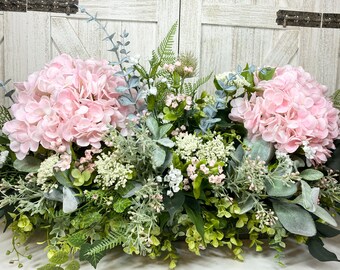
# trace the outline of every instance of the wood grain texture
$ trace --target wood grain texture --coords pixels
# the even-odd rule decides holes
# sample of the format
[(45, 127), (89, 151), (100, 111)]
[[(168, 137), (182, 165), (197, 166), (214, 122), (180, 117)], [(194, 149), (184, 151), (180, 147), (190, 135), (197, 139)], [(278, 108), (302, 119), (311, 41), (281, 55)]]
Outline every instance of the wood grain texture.
[[(158, 0), (94, 0), (80, 0), (80, 6), (86, 8), (87, 11), (94, 15), (97, 13), (97, 17), (100, 19), (112, 20), (123, 21), (129, 21), (156, 22), (158, 18), (157, 17), (157, 12)], [(84, 18), (84, 14), (79, 13), (72, 15), (72, 18)], [(56, 13), (52, 16), (58, 16), (63, 17), (66, 15)], [(167, 1), (171, 2), (174, 0), (169, 0)]]
[[(5, 81), (6, 79), (4, 76), (4, 50), (3, 46), (4, 42), (4, 23), (3, 12), (0, 12), (0, 79), (1, 81)], [(4, 93), (2, 90), (0, 93), (0, 105), (4, 104)]]
[(4, 77), (8, 79), (12, 79), (13, 82), (26, 80), (29, 74), (43, 67), (50, 57), (50, 33), (49, 14), (41, 12), (29, 12), (25, 13), (9, 12), (5, 12), (4, 15), (4, 51), (4, 65), (5, 69), (4, 73)]
[[(176, 21), (179, 23), (180, 17), (180, 0), (158, 0), (157, 11), (157, 44), (159, 44), (166, 35), (171, 27)], [(180, 31), (178, 26), (177, 31), (175, 38), (174, 51), (178, 52), (179, 48), (178, 49), (179, 33)]]
[(273, 47), (272, 49), (264, 59), (264, 63), (273, 66), (278, 66), (290, 63), (290, 61), (294, 56), (297, 52), (298, 50), (299, 31), (295, 30), (290, 30), (292, 31), (284, 31), (284, 34), (278, 39), (276, 43)]
[(57, 17), (51, 17), (51, 37), (55, 45), (60, 53), (66, 53), (74, 57), (78, 57), (84, 59), (90, 57), (90, 56), (79, 37), (67, 18)]

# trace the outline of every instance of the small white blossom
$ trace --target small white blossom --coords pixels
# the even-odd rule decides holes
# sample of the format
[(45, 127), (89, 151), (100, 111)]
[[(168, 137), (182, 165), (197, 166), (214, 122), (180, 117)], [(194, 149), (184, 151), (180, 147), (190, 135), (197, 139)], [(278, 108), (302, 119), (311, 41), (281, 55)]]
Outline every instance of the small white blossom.
[(10, 151), (4, 150), (6, 151), (1, 151), (0, 156), (0, 168), (2, 168), (7, 159), (9, 152)]

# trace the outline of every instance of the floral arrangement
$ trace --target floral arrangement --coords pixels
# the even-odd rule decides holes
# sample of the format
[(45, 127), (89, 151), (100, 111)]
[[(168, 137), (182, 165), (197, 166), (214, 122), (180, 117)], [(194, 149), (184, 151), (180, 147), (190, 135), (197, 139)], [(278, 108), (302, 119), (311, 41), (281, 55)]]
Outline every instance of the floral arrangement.
[(148, 67), (143, 66), (128, 53), (128, 33), (124, 32), (117, 41), (96, 18), (84, 10), (105, 32), (118, 61), (114, 62), (75, 59), (65, 54), (56, 57), (40, 71), (29, 76), (26, 82), (15, 84), (16, 91), (6, 91), (7, 82), (1, 85), (14, 102), (9, 111), (1, 106), (1, 155), (0, 216), (4, 216), (6, 227), (13, 231), (13, 248), (7, 251), (7, 255), (16, 254), (21, 268), (20, 256), (31, 258), (30, 254), (21, 252), (17, 246), (24, 243), (37, 231), (44, 232), (48, 263), (38, 269), (80, 269), (79, 261), (88, 261), (95, 267), (108, 250), (121, 246), (125, 253), (168, 259), (170, 269), (175, 268), (179, 258), (174, 242), (181, 240), (186, 242), (189, 250), (198, 255), (208, 246), (218, 247), (225, 246), (237, 260), (243, 260), (244, 238), (259, 252), (267, 245), (276, 250), (279, 264), (288, 237), (294, 237), (298, 243), (307, 244), (311, 255), (322, 261), (337, 260), (336, 255), (324, 248), (322, 238), (339, 235), (335, 218), (340, 211), (339, 158), (339, 91), (333, 97), (334, 103), (326, 95), (326, 87), (321, 85), (300, 67), (285, 66), (276, 68), (247, 66), (236, 71), (215, 75), (214, 82), (216, 89), (214, 94), (203, 93), (199, 95), (196, 90), (210, 79), (211, 74), (194, 82), (186, 80), (196, 75), (197, 62), (191, 54), (176, 56), (171, 49), (177, 25), (175, 24), (160, 45), (152, 54)]

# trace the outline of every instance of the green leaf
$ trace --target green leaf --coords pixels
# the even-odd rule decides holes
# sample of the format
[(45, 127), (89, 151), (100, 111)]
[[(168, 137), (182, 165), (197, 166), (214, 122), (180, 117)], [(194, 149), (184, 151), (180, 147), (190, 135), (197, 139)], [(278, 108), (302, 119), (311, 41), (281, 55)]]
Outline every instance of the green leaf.
[(146, 120), (146, 124), (148, 128), (152, 134), (155, 139), (158, 139), (159, 137), (159, 128), (158, 123), (156, 119), (152, 117), (148, 117)]
[(157, 167), (155, 168), (162, 166), (163, 162), (164, 163), (166, 156), (166, 151), (160, 147), (156, 147), (154, 151), (153, 150), (153, 155), (152, 159), (154, 167)]
[(70, 213), (75, 212), (78, 206), (78, 201), (75, 195), (74, 191), (66, 187), (63, 187), (63, 212), (66, 213)]
[(85, 243), (86, 237), (85, 233), (82, 231), (78, 231), (78, 232), (71, 234), (67, 237), (67, 240), (69, 244), (73, 247), (79, 247)]
[(162, 145), (163, 146), (170, 148), (171, 148), (176, 144), (173, 141), (168, 138), (162, 138), (156, 141), (156, 142)]
[(23, 172), (31, 173), (32, 171), (33, 173), (37, 172), (40, 166), (41, 162), (41, 160), (31, 156), (27, 156), (22, 160), (20, 160), (18, 159), (14, 161), (13, 165), (16, 170)]
[(289, 197), (296, 193), (297, 191), (297, 183), (290, 183), (284, 182), (280, 176), (281, 175), (276, 175), (272, 174), (271, 181), (265, 181), (266, 189), (267, 190), (267, 194), (272, 197)]
[(86, 243), (82, 245), (80, 249), (79, 254), (80, 261), (88, 261), (95, 269), (97, 266), (97, 265), (101, 259), (105, 256), (105, 252), (104, 251), (98, 252), (94, 254), (88, 255), (90, 254), (86, 254), (92, 247), (92, 245), (88, 243)]
[(202, 180), (203, 180), (201, 176), (199, 176), (193, 181), (192, 186), (193, 184), (193, 192), (195, 199), (198, 199), (200, 197), (201, 191), (201, 186)]
[(127, 198), (119, 198), (113, 205), (113, 209), (118, 213), (123, 213), (125, 210), (126, 209), (131, 205), (131, 200)]
[(260, 79), (263, 80), (271, 80), (273, 77), (275, 73), (276, 68), (268, 67), (264, 68), (262, 68), (259, 72), (258, 74)]
[(272, 200), (274, 210), (281, 223), (286, 230), (292, 233), (296, 234), (310, 237), (316, 235), (316, 230), (314, 221), (310, 214), (305, 210), (299, 206), (294, 204), (284, 202), (277, 200)]
[(239, 206), (241, 209), (239, 214), (241, 215), (242, 214), (246, 213), (252, 209), (256, 202), (253, 198), (252, 196), (249, 196), (245, 202), (240, 204)]
[(308, 239), (306, 244), (307, 244), (309, 251), (312, 256), (320, 261), (324, 262), (327, 261), (339, 261), (336, 255), (333, 253), (324, 248), (324, 244), (322, 240), (318, 237), (312, 237)]
[(198, 201), (193, 198), (187, 197), (186, 198), (184, 206), (186, 212), (193, 223), (195, 225), (196, 229), (203, 239), (204, 239), (204, 222), (201, 211), (201, 208)]
[(322, 220), (335, 227), (337, 226), (337, 223), (333, 217), (324, 209), (318, 205), (317, 204), (316, 209), (313, 213), (315, 215), (322, 219)]
[(318, 201), (318, 197), (320, 189), (318, 188), (311, 188), (308, 183), (302, 180), (301, 179), (301, 184), (302, 194), (295, 199), (294, 202), (300, 205), (310, 212), (314, 212), (316, 209), (316, 208)]
[(172, 226), (173, 221), (175, 214), (180, 212), (182, 211), (182, 207), (185, 201), (185, 197), (183, 192), (182, 191), (178, 191), (180, 192), (175, 193), (173, 197), (169, 198), (171, 197), (166, 196), (164, 199), (164, 206), (170, 217), (168, 222), (169, 226)]
[(121, 187), (116, 191), (124, 198), (128, 198), (133, 196), (136, 192), (142, 188), (142, 185), (140, 183), (133, 181), (129, 181), (125, 184), (127, 185), (123, 188)]
[(80, 178), (81, 177), (81, 173), (80, 170), (76, 169), (73, 169), (71, 172), (72, 177), (76, 178)]
[(71, 187), (73, 187), (73, 185), (70, 179), (69, 178), (69, 170), (65, 170), (67, 171), (59, 171), (55, 172), (54, 176), (55, 176), (56, 179), (62, 186), (70, 188)]
[(326, 224), (320, 223), (321, 222), (316, 222), (315, 224), (319, 235), (322, 237), (334, 237), (338, 235), (340, 235), (340, 230), (338, 230)]
[(79, 270), (80, 268), (80, 264), (79, 262), (74, 260), (75, 261), (71, 261), (66, 267), (65, 270)]
[(62, 264), (66, 263), (69, 259), (69, 254), (67, 252), (63, 251), (59, 251), (55, 253), (49, 260), (51, 263), (56, 264)]
[(323, 173), (317, 170), (313, 169), (304, 169), (300, 174), (301, 178), (308, 181), (316, 181), (321, 179), (324, 175)]
[(159, 133), (159, 138), (162, 138), (167, 135), (167, 132), (171, 129), (173, 125), (171, 124), (168, 124), (160, 126)]
[(251, 149), (249, 153), (250, 157), (253, 159), (261, 158), (259, 159), (268, 163), (274, 155), (274, 149), (273, 144), (265, 141), (261, 139), (257, 139), (256, 141), (248, 142), (247, 141), (245, 142)]
[(49, 264), (51, 263), (47, 264), (41, 267), (37, 268), (37, 270), (64, 270), (63, 268), (55, 265), (56, 264)]

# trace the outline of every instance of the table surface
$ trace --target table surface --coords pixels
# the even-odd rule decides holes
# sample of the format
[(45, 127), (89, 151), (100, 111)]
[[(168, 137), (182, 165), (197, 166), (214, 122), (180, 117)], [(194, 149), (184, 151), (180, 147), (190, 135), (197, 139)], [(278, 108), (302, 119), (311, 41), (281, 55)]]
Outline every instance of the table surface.
[[(209, 248), (201, 252), (201, 256), (197, 256), (187, 250), (184, 242), (178, 244), (178, 250), (181, 258), (178, 264), (177, 270), (185, 270), (190, 269), (201, 270), (205, 269), (214, 270), (230, 269), (235, 270), (241, 269), (262, 270), (284, 269), (285, 270), (304, 270), (311, 269), (326, 270), (331, 269), (333, 270), (340, 269), (340, 262), (330, 262), (322, 263), (313, 258), (309, 253), (306, 245), (300, 245), (295, 243), (293, 239), (287, 242), (287, 247), (284, 252), (285, 256), (282, 261), (285, 263), (285, 267), (279, 266), (274, 258), (276, 251), (265, 247), (263, 252), (256, 252), (252, 249), (244, 248), (244, 252), (245, 262), (234, 261), (227, 247), (215, 249)], [(168, 264), (160, 259), (152, 260), (145, 257), (127, 255), (119, 249), (115, 249), (104, 257), (97, 266), (97, 270), (113, 270), (118, 269), (131, 270), (135, 269), (156, 270), (164, 270), (168, 269)], [(24, 267), (21, 269), (30, 270), (36, 269), (47, 263), (46, 253), (43, 250), (44, 246), (39, 246), (35, 244), (36, 238), (30, 242), (30, 252), (33, 256), (32, 260), (22, 260)], [(16, 264), (10, 264), (10, 260), (15, 259), (15, 255), (6, 256), (5, 253), (7, 249), (11, 248), (11, 244), (12, 236), (10, 231), (0, 234), (0, 269), (7, 270), (18, 269)], [(326, 248), (335, 253), (340, 257), (340, 235), (336, 238), (324, 240)], [(88, 270), (93, 269), (91, 265), (86, 263), (81, 263), (81, 270)], [(1, 233), (4, 227), (0, 225)]]

